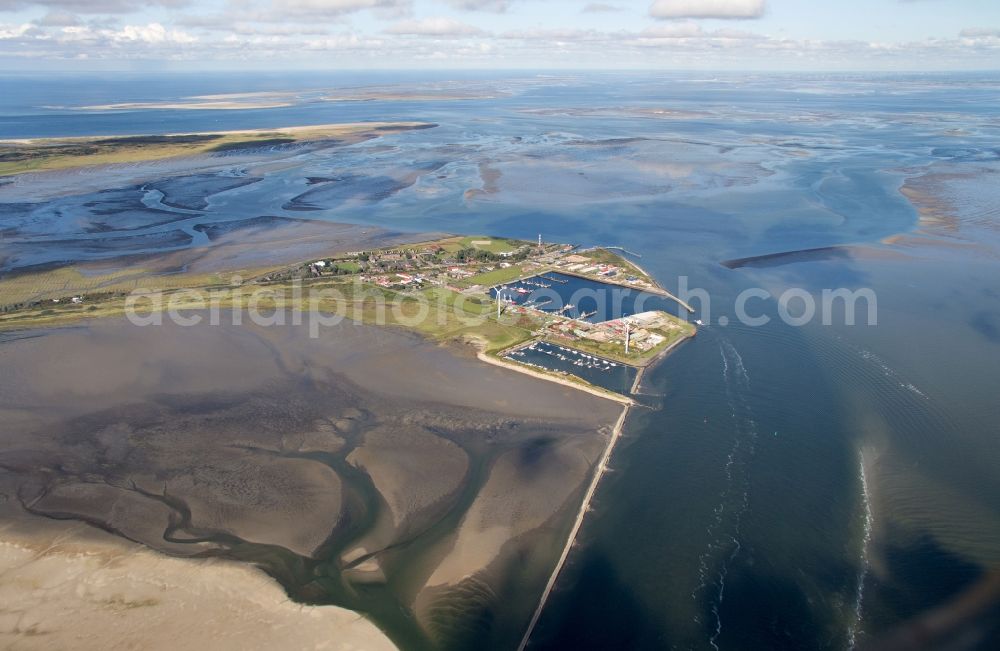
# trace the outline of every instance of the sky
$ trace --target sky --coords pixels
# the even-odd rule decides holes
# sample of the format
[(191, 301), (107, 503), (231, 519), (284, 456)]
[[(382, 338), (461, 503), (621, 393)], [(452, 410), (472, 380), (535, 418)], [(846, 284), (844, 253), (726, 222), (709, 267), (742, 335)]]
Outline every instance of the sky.
[(866, 70), (1000, 70), (1000, 0), (553, 0), (0, 0), (0, 71), (67, 70), (133, 70), (372, 69), (546, 69)]

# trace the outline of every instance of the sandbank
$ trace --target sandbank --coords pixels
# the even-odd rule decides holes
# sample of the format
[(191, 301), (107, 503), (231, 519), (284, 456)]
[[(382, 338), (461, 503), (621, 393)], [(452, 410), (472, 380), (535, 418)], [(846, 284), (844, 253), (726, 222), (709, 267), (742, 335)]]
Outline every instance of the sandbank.
[(397, 648), (373, 623), (351, 611), (333, 606), (310, 606), (293, 603), (272, 579), (250, 565), (218, 559), (180, 559), (159, 554), (139, 545), (76, 523), (22, 522), (0, 529), (0, 599), (5, 605), (0, 620), (0, 645), (6, 648), (31, 649), (69, 648), (82, 650), (137, 649), (172, 651), (179, 648), (207, 648), (227, 650), (254, 648), (280, 648), (379, 651)]

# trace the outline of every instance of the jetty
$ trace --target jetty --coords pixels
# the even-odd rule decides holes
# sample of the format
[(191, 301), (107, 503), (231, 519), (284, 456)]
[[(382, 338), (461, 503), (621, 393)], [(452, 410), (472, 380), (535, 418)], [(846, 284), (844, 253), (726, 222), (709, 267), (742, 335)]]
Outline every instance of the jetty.
[(619, 250), (627, 254), (637, 258), (641, 258), (642, 256), (641, 254), (634, 252), (628, 250), (623, 247), (619, 246), (605, 246), (604, 249), (611, 250)]
[[(599, 283), (621, 287), (636, 291), (649, 293), (658, 295), (672, 300), (678, 304), (690, 314), (694, 313), (695, 309), (686, 302), (670, 292), (658, 286), (653, 285), (649, 286), (636, 286), (628, 283), (624, 283), (613, 278), (601, 277), (596, 277), (589, 275), (566, 269), (559, 269), (557, 273)], [(546, 276), (541, 276), (547, 280), (552, 280), (555, 282), (567, 283), (569, 281), (550, 278)], [(647, 276), (649, 275), (637, 265), (634, 266)]]
[(623, 428), (631, 405), (626, 404), (610, 435), (608, 443), (599, 461), (580, 508), (572, 529), (555, 567), (543, 591), (540, 601), (518, 646), (518, 651), (524, 651), (534, 630), (574, 544), (602, 477), (607, 472), (609, 463), (615, 447), (621, 437)]

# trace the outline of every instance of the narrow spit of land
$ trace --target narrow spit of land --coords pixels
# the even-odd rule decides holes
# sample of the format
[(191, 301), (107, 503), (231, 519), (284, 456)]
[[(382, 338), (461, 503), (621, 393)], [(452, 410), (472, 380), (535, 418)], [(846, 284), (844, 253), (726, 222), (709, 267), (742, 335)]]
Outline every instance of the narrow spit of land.
[(566, 562), (580, 530), (602, 477), (606, 472), (615, 447), (621, 435), (630, 407), (626, 405), (611, 432), (608, 443), (595, 469), (593, 477), (585, 494), (572, 529), (558, 560), (546, 584), (544, 591), (518, 647), (518, 651), (523, 651), (526, 647), (541, 615), (557, 580)]
[[(506, 353), (533, 342), (548, 341), (577, 350), (589, 358), (609, 360), (641, 369), (696, 332), (693, 325), (666, 312), (654, 311), (626, 316), (608, 313), (605, 321), (589, 322), (578, 305), (552, 309), (508, 295), (520, 296), (560, 274), (585, 280), (591, 292), (596, 287), (673, 297), (634, 264), (604, 249), (579, 250), (564, 244), (535, 245), (527, 242), (481, 236), (448, 236), (415, 243), (398, 243), (362, 251), (334, 252), (311, 246), (315, 258), (275, 267), (225, 267), (226, 262), (255, 263), (254, 257), (239, 255), (243, 238), (301, 241), (303, 229), (307, 229), (312, 242), (329, 230), (343, 242), (352, 236), (369, 245), (378, 239), (377, 229), (346, 231), (344, 225), (285, 219), (244, 225), (222, 235), (211, 250), (227, 250), (216, 263), (206, 264), (206, 254), (197, 249), (154, 256), (120, 268), (105, 261), (11, 274), (0, 279), (0, 330), (62, 324), (88, 318), (120, 316), (131, 306), (150, 311), (207, 309), (210, 302), (218, 308), (237, 311), (253, 305), (258, 310), (320, 311), (371, 324), (400, 326), (441, 342), (459, 342), (476, 345), (480, 359), (629, 404), (628, 396), (591, 383), (569, 370), (548, 369), (519, 363)], [(156, 300), (138, 301), (130, 294), (140, 289), (160, 291)]]
[(4, 176), (49, 170), (62, 170), (88, 166), (144, 162), (184, 156), (223, 154), (295, 145), (352, 144), (397, 131), (431, 128), (435, 124), (415, 122), (372, 123), (346, 123), (250, 130), (184, 133), (180, 134), (25, 139), (0, 141), (0, 176)]

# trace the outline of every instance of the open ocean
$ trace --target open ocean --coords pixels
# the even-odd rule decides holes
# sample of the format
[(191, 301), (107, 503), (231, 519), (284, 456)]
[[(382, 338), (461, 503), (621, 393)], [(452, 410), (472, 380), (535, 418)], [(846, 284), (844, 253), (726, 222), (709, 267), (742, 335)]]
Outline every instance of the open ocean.
[[(528, 646), (533, 649), (847, 649), (945, 602), (1000, 565), (1000, 430), (996, 397), (1000, 366), (1000, 77), (985, 75), (846, 75), (582, 74), (561, 73), (141, 75), (8, 76), (0, 79), (0, 138), (170, 133), (363, 121), (430, 121), (438, 128), (397, 134), (316, 155), (259, 183), (215, 196), (208, 211), (219, 221), (271, 214), (379, 225), (402, 231), (445, 231), (623, 247), (642, 255), (635, 260), (673, 293), (683, 284), (706, 291), (712, 305), (695, 304), (707, 325), (644, 378), (642, 393), (659, 398), (661, 409), (634, 409), (564, 572)], [(846, 326), (841, 312), (796, 328), (781, 321), (775, 299), (752, 299), (748, 310), (771, 320), (756, 328), (736, 322), (736, 297), (748, 287), (770, 291), (872, 288), (877, 296), (878, 324)], [(440, 170), (383, 200), (290, 213), (280, 190), (306, 176), (351, 173), (362, 177), (433, 162)], [(91, 104), (170, 101), (199, 94), (300, 91), (304, 100), (283, 109), (80, 111)], [(490, 98), (437, 101), (318, 101), (322, 89), (428, 86), (446, 81), (489, 89)], [(918, 225), (918, 213), (899, 189), (907, 177), (938, 174), (932, 194), (947, 205), (945, 223)], [(60, 207), (67, 220), (57, 241), (70, 239), (85, 198), (67, 197)], [(465, 191), (483, 186), (482, 166), (500, 172), (496, 189), (469, 199)], [(4, 215), (0, 228), (18, 227), (30, 240), (32, 224)], [(726, 267), (722, 261), (814, 250)]]

